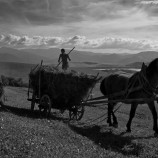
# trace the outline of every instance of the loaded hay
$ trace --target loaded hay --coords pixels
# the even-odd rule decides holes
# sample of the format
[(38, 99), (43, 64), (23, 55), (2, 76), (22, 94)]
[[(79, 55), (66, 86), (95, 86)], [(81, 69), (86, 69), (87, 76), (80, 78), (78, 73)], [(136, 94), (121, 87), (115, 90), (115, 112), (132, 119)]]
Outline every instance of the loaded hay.
[(68, 108), (68, 106), (72, 106), (80, 103), (87, 95), (90, 89), (96, 84), (98, 80), (96, 76), (84, 74), (85, 73), (79, 73), (75, 71), (70, 71), (66, 72), (60, 71), (57, 69), (53, 67), (49, 66), (40, 66), (36, 68), (34, 69), (36, 70), (31, 71), (29, 77), (30, 75), (30, 84), (35, 94), (35, 95), (39, 97), (39, 87), (40, 89), (41, 96), (45, 94), (49, 95), (52, 101), (52, 104), (53, 108), (55, 104), (56, 108)]

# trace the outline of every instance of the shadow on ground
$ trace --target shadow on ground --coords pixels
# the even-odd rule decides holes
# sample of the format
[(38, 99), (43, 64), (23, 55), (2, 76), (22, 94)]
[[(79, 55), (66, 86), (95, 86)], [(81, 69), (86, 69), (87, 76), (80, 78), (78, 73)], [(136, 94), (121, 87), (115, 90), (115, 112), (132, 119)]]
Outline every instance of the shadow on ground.
[[(106, 150), (109, 150), (120, 153), (127, 156), (128, 155), (139, 156), (143, 148), (142, 144), (138, 143), (132, 140), (140, 139), (144, 139), (143, 138), (143, 137), (135, 137), (130, 135), (127, 136), (125, 133), (117, 134), (113, 134), (115, 133), (111, 131), (113, 130), (107, 130), (110, 128), (103, 126), (107, 129), (104, 131), (101, 130), (102, 127), (97, 125), (93, 126), (89, 126), (83, 127), (85, 126), (79, 127), (78, 127), (75, 125), (69, 124), (69, 126), (71, 129), (72, 130), (78, 134), (82, 135), (82, 136), (86, 137), (91, 140), (97, 145), (98, 145)], [(144, 137), (145, 139), (147, 139), (147, 137)]]
[[(109, 150), (120, 153), (124, 155), (129, 156), (127, 155), (139, 156), (143, 148), (142, 144), (136, 142), (133, 140), (140, 139), (147, 139), (152, 137), (154, 136), (146, 137), (137, 137), (130, 135), (126, 135), (126, 133), (115, 134), (112, 130), (109, 130), (109, 127), (104, 126), (105, 130), (104, 131), (100, 130), (102, 129), (102, 126), (95, 125), (91, 126), (84, 126), (84, 123), (81, 127), (77, 124), (70, 123), (68, 118), (65, 118), (55, 112), (50, 114), (49, 120), (56, 120), (61, 121), (64, 123), (68, 124), (70, 129), (76, 133), (85, 137), (86, 137), (97, 145), (106, 150)], [(14, 114), (18, 116), (21, 116), (36, 119), (44, 118), (44, 116), (42, 116), (38, 110), (33, 111), (33, 112), (29, 109), (22, 108), (9, 106), (10, 105), (4, 105), (6, 106), (0, 108), (0, 111), (8, 112)]]
[[(34, 119), (46, 118), (47, 117), (39, 112), (41, 111), (37, 110), (32, 111), (29, 109), (22, 108), (10, 106), (8, 105), (3, 106), (5, 107), (0, 107), (0, 111), (3, 111), (12, 113), (18, 116), (22, 116)], [(53, 120), (57, 120), (65, 122), (65, 123), (69, 121), (69, 119), (67, 118), (62, 117), (62, 115), (56, 112), (51, 112), (50, 116), (46, 119)]]

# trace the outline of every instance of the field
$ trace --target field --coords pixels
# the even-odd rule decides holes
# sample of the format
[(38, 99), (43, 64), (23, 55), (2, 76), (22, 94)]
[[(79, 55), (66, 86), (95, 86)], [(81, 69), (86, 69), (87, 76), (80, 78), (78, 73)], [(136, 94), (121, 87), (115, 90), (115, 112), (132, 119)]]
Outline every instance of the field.
[[(0, 108), (0, 158), (13, 158), (11, 157), (20, 158), (42, 158), (46, 157), (55, 158), (71, 158), (81, 158), (112, 157), (120, 158), (129, 157), (158, 157), (158, 150), (157, 148), (158, 144), (157, 137), (154, 137), (154, 133), (152, 129), (152, 116), (146, 104), (138, 106), (137, 112), (132, 124), (132, 133), (126, 133), (126, 124), (128, 120), (128, 116), (130, 109), (130, 105), (123, 104), (119, 110), (116, 113), (119, 123), (119, 127), (117, 128), (108, 127), (106, 122), (107, 112), (107, 107), (106, 105), (95, 107), (85, 107), (85, 112), (81, 121), (77, 122), (69, 122), (68, 116), (68, 112), (61, 114), (58, 110), (52, 109), (50, 118), (46, 119), (39, 114), (37, 105), (34, 112), (31, 112), (30, 107), (30, 102), (27, 101), (27, 88), (5, 87), (5, 91), (6, 99), (5, 103), (6, 107), (5, 109)], [(22, 78), (24, 82), (28, 82), (28, 75), (31, 69), (35, 65), (12, 63), (0, 63), (0, 71), (2, 75)], [(96, 69), (92, 67), (74, 67), (73, 70), (95, 75), (99, 72), (101, 76), (105, 76), (109, 73), (121, 73), (131, 75), (132, 72), (128, 70), (123, 72), (122, 69), (116, 72), (112, 71), (99, 71), (100, 67)], [(97, 84), (93, 91), (93, 98), (101, 95), (99, 88), (99, 84)]]
[[(6, 98), (6, 109), (0, 109), (0, 158), (13, 158), (11, 157), (20, 158), (69, 158), (107, 158), (112, 158), (139, 157), (143, 158), (150, 157), (158, 157), (158, 138), (154, 137), (154, 133), (152, 129), (152, 116), (146, 104), (138, 106), (137, 112), (132, 124), (132, 132), (127, 134), (125, 126), (128, 120), (128, 116), (131, 106), (123, 104), (119, 110), (116, 113), (119, 123), (119, 127), (117, 128), (108, 127), (106, 122), (107, 112), (107, 105), (95, 107), (86, 107), (84, 115), (81, 121), (77, 122), (69, 122), (68, 117), (68, 111), (61, 115), (59, 111), (52, 109), (50, 118), (48, 119), (44, 118), (39, 114), (37, 105), (34, 114), (30, 109), (30, 102), (27, 101), (27, 88), (7, 87), (5, 88)], [(101, 95), (99, 91), (99, 83), (93, 91), (95, 97)], [(98, 119), (96, 119), (103, 115), (105, 117)]]

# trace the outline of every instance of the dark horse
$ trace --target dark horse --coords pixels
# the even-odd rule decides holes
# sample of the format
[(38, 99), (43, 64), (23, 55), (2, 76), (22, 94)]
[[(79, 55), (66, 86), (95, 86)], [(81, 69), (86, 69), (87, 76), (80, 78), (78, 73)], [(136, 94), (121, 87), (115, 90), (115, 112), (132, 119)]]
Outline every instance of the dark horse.
[[(132, 119), (134, 118), (137, 106), (140, 104), (147, 103), (153, 117), (153, 130), (154, 130), (156, 134), (158, 134), (157, 121), (157, 114), (154, 103), (153, 98), (156, 96), (158, 83), (158, 58), (155, 58), (147, 67), (143, 62), (142, 68), (140, 72), (136, 72), (133, 76), (129, 77), (124, 76), (115, 74), (110, 75), (104, 78), (101, 83), (100, 88), (101, 92), (107, 97), (109, 102), (108, 105), (108, 118), (107, 123), (109, 123), (109, 126), (117, 126), (118, 124), (117, 119), (113, 111), (114, 107), (117, 103), (110, 102), (110, 100), (124, 100), (120, 102), (125, 102), (126, 104), (125, 100), (130, 100), (134, 99), (130, 102), (131, 106), (130, 114), (128, 122), (126, 126), (127, 128), (127, 132), (131, 132), (131, 127)], [(144, 98), (143, 100), (138, 102), (134, 101), (135, 100), (140, 98)], [(111, 118), (111, 114), (113, 117), (113, 122), (112, 124)], [(148, 100), (144, 99), (148, 97)]]

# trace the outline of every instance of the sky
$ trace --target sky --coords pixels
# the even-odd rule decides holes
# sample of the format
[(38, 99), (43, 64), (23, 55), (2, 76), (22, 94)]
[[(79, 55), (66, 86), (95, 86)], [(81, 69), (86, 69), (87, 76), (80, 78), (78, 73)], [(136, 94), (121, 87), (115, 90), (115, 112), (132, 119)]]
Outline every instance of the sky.
[(158, 0), (0, 0), (0, 47), (4, 46), (21, 49), (22, 48), (51, 48), (55, 47), (60, 48), (71, 48), (75, 46), (76, 49), (106, 53), (136, 53), (136, 52), (152, 50), (158, 51)]

